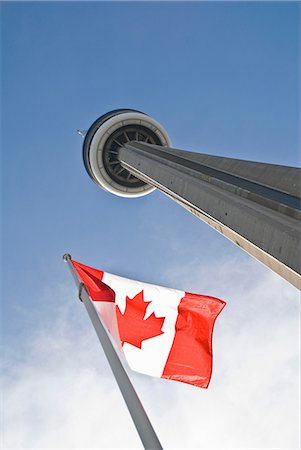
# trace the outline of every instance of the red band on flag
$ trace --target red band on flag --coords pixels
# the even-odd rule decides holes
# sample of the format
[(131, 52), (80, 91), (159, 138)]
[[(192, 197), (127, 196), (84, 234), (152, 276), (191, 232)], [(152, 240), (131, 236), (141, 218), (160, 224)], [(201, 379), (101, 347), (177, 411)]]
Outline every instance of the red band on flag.
[(178, 307), (178, 316), (175, 327), (175, 337), (163, 371), (162, 377), (165, 378), (188, 383), (204, 388), (208, 387), (210, 381), (212, 370), (212, 336), (215, 320), (226, 304), (219, 299), (195, 294), (186, 293), (182, 299)]
[(80, 278), (83, 282), (87, 288), (90, 296), (93, 301), (115, 302), (115, 292), (111, 288), (101, 281), (103, 277), (104, 272), (82, 264), (73, 260), (72, 261), (73, 265)]

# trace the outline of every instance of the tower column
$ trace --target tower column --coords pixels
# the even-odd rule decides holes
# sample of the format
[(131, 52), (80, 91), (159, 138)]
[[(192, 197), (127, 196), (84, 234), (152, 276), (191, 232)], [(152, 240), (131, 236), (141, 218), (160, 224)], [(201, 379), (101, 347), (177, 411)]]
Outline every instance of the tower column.
[(171, 148), (171, 142), (164, 128), (156, 121), (144, 113), (128, 109), (119, 109), (105, 114), (94, 122), (85, 135), (83, 147), (83, 158), (86, 169), (91, 178), (102, 188), (118, 196), (130, 198), (145, 196), (157, 188), (281, 276), (301, 290), (301, 212), (300, 208), (301, 192), (301, 169), (298, 168), (195, 153)]
[(144, 182), (159, 189), (243, 249), (301, 290), (300, 264), (301, 260), (300, 197), (300, 169), (282, 166), (200, 154), (136, 142), (128, 142), (119, 151), (119, 160), (124, 168)]

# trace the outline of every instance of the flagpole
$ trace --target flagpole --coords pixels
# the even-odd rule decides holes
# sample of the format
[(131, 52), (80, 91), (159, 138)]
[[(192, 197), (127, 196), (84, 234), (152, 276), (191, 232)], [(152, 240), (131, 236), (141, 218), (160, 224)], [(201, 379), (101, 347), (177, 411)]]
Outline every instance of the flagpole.
[(66, 254), (62, 257), (67, 263), (76, 284), (79, 290), (79, 299), (83, 302), (103, 349), (115, 378), (126, 404), (135, 426), (145, 449), (148, 450), (163, 450), (157, 436), (137, 394), (126, 372), (99, 316), (88, 293), (86, 286), (80, 280), (72, 263), (70, 254)]

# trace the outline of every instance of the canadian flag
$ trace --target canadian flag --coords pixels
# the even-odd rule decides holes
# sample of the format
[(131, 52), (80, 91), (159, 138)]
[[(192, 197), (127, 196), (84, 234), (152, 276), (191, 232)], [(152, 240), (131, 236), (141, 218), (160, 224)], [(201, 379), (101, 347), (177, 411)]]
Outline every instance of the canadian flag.
[(212, 370), (212, 336), (215, 320), (224, 307), (226, 303), (217, 298), (186, 292), (128, 279), (95, 269), (72, 260), (73, 265), (79, 277), (87, 287), (90, 296), (97, 311), (109, 333), (122, 349), (128, 364), (135, 371), (153, 376), (185, 382), (203, 388), (207, 388), (210, 381)]

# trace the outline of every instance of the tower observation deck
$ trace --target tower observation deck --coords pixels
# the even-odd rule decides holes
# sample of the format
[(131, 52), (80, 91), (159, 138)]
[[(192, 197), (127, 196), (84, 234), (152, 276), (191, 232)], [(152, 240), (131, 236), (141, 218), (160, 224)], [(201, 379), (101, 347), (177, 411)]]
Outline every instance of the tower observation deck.
[(173, 148), (167, 133), (159, 123), (144, 113), (129, 109), (120, 109), (109, 112), (97, 119), (86, 132), (83, 145), (83, 158), (86, 169), (91, 178), (102, 188), (120, 197), (139, 197), (148, 194), (157, 188), (281, 276), (301, 290), (301, 169), (297, 168), (190, 152)]

